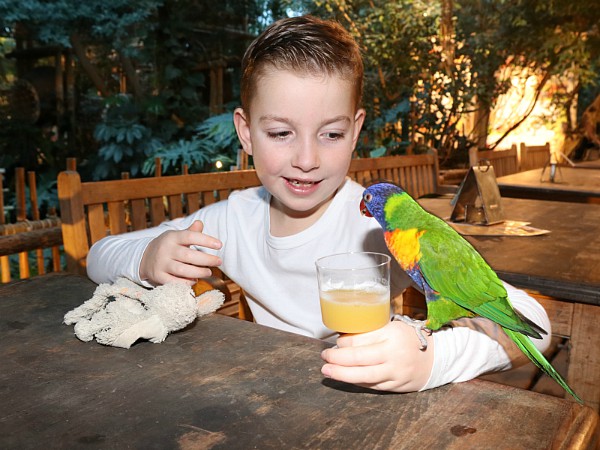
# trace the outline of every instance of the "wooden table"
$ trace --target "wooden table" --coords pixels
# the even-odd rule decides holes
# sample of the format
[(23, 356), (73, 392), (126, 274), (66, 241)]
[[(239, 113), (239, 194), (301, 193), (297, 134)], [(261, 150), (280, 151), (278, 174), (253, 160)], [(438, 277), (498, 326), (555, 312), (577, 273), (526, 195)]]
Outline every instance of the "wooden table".
[(575, 168), (596, 169), (600, 169), (600, 159), (595, 159), (597, 160), (592, 160), (577, 162), (575, 166)]
[(0, 286), (0, 361), (0, 448), (225, 448), (230, 449), (263, 448), (338, 448), (342, 449), (423, 448), (465, 449), (496, 448), (525, 449), (570, 448), (592, 448), (598, 440), (599, 416), (590, 408), (570, 401), (479, 380), (442, 387), (426, 392), (401, 395), (378, 393), (322, 378), (319, 352), (328, 344), (216, 314), (202, 318), (186, 329), (170, 336), (162, 344), (140, 343), (128, 350), (77, 341), (71, 326), (60, 324), (64, 313), (90, 297), (95, 287), (89, 280), (74, 275), (52, 274)]
[(556, 169), (556, 182), (548, 182), (550, 168), (546, 168), (542, 179), (542, 169), (536, 169), (504, 176), (497, 179), (498, 186), (503, 197), (529, 198), (534, 199), (590, 203), (600, 203), (600, 170), (591, 169), (587, 170), (581, 170), (577, 168), (561, 166)]
[[(548, 298), (537, 296), (546, 308), (551, 319), (554, 334), (569, 337), (571, 346), (568, 379), (571, 386), (593, 407), (600, 411), (600, 205), (524, 199), (502, 198), (505, 219), (531, 222), (531, 226), (552, 231), (546, 235), (526, 237), (505, 236), (499, 237), (467, 236), (467, 240), (472, 243), (502, 279), (516, 286), (542, 294)], [(452, 206), (447, 198), (430, 198), (418, 200), (425, 208), (441, 217), (449, 218)]]

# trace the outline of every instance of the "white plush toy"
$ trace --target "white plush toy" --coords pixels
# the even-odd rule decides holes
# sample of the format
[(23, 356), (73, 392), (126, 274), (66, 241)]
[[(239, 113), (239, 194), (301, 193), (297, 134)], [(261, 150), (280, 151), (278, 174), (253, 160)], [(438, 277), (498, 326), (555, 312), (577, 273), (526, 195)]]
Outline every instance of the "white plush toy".
[(120, 278), (113, 284), (100, 284), (96, 289), (91, 299), (67, 313), (64, 317), (64, 323), (68, 325), (75, 324), (74, 329), (76, 336), (81, 340), (87, 342), (95, 338), (98, 343), (117, 347), (128, 348), (139, 339), (147, 339), (154, 343), (159, 343), (165, 340), (169, 333), (183, 328), (199, 317), (213, 312), (224, 303), (224, 294), (218, 290), (210, 290), (196, 297), (191, 287), (181, 283), (171, 283), (151, 289), (146, 289), (125, 278)]

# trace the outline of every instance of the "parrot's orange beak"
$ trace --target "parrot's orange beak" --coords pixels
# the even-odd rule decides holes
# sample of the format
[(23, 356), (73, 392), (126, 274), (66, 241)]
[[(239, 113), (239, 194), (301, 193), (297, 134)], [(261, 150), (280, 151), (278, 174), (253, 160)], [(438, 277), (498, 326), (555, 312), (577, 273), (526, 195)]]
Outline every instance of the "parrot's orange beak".
[(364, 200), (361, 200), (360, 204), (360, 208), (361, 214), (367, 217), (373, 217), (367, 208), (365, 203)]

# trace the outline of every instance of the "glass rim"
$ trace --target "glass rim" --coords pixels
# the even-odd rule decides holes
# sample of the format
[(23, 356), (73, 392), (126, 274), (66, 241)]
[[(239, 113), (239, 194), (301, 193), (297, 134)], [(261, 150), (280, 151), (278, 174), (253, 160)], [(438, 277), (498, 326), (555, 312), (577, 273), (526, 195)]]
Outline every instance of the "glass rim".
[[(378, 252), (362, 251), (351, 251), (349, 252), (342, 252), (328, 255), (318, 258), (315, 262), (316, 267), (329, 270), (338, 270), (342, 271), (355, 270), (363, 270), (372, 268), (376, 268), (388, 264), (391, 260), (390, 255), (383, 253)], [(374, 255), (378, 256), (383, 257), (383, 260), (375, 263), (359, 267), (346, 268), (340, 268), (325, 266), (319, 263), (324, 260), (329, 258), (338, 257), (344, 255)]]

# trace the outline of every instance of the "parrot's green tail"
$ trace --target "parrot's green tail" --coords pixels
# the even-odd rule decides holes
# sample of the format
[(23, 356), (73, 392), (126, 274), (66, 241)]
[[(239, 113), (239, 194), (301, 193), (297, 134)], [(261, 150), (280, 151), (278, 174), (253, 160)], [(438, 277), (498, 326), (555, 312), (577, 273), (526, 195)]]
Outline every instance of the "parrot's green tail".
[(513, 340), (525, 355), (539, 368), (551, 377), (572, 396), (578, 403), (583, 404), (583, 402), (579, 396), (571, 389), (562, 377), (553, 367), (531, 341), (530, 338), (518, 332), (507, 329), (503, 327), (503, 329), (508, 336)]

